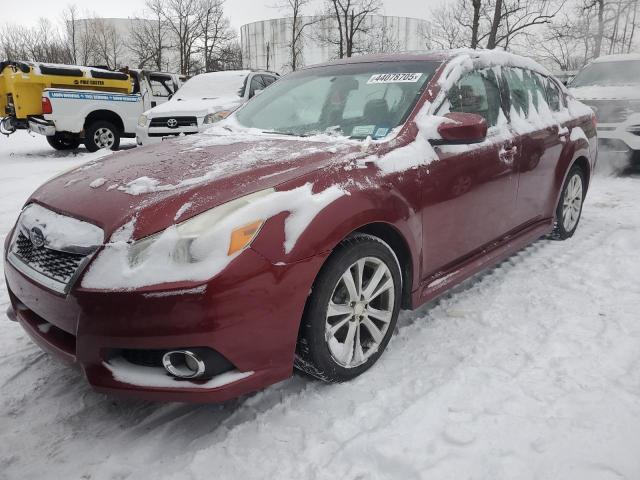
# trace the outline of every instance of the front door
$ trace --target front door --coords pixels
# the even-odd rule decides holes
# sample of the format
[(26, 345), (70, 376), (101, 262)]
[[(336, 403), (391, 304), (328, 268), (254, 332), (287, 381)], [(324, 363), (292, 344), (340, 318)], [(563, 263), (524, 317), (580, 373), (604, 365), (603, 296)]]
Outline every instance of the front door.
[(469, 72), (458, 83), (449, 90), (447, 99), (437, 113), (441, 115), (450, 111), (481, 114), (486, 120), (489, 128), (486, 140), (478, 144), (444, 145), (435, 147), (438, 159), (427, 166), (423, 196), (423, 278), (429, 277), (448, 268), (470, 254), (495, 241), (515, 227), (514, 207), (516, 203), (517, 181), (516, 166), (519, 146), (513, 142), (502, 104), (501, 86), (497, 67)]

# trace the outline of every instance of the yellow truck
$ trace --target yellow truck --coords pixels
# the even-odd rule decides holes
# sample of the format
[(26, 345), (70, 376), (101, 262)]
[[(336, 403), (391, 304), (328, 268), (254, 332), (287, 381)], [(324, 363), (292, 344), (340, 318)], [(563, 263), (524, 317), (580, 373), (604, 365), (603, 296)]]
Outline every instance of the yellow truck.
[(0, 63), (0, 117), (4, 117), (0, 122), (0, 132), (7, 134), (11, 133), (18, 129), (28, 129), (28, 119), (32, 116), (39, 116), (43, 114), (42, 99), (44, 90), (52, 88), (83, 90), (129, 94), (133, 89), (133, 84), (129, 76), (124, 73), (95, 68), (65, 65), (55, 65), (30, 62), (18, 62), (6, 61)]
[(0, 62), (0, 133), (9, 134), (19, 129), (27, 129), (45, 136), (49, 144), (57, 150), (67, 150), (77, 148), (82, 142), (90, 152), (102, 148), (117, 149), (121, 138), (135, 138), (138, 121), (142, 113), (170, 99), (186, 80), (183, 76), (172, 73), (133, 69), (126, 69), (126, 73), (118, 72), (92, 67), (41, 64), (25, 62)]

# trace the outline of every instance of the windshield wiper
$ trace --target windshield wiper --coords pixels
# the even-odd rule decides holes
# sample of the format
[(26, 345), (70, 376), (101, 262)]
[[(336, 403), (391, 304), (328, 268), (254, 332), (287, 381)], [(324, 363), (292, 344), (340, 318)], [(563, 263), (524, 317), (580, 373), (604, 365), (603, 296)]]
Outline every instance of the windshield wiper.
[(262, 131), (262, 133), (269, 134), (280, 135), (293, 136), (302, 137), (306, 137), (310, 135), (306, 134), (300, 134), (292, 132), (274, 131)]

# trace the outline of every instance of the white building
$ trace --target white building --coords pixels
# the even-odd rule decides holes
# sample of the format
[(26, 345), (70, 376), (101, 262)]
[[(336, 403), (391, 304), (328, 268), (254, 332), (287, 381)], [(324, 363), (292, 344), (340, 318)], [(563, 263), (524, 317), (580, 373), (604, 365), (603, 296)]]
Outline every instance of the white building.
[[(281, 73), (291, 71), (289, 46), (291, 37), (291, 18), (278, 18), (251, 23), (241, 26), (241, 42), (244, 68), (275, 70)], [(365, 21), (370, 33), (360, 38), (358, 43), (370, 52), (412, 50), (424, 50), (430, 29), (429, 22), (422, 19), (392, 16), (370, 15)], [(320, 40), (329, 36), (331, 29), (335, 29), (335, 23), (328, 18), (305, 29), (306, 37), (303, 42), (301, 66), (325, 62), (337, 57), (336, 46)], [(308, 21), (310, 17), (303, 17), (302, 22)]]

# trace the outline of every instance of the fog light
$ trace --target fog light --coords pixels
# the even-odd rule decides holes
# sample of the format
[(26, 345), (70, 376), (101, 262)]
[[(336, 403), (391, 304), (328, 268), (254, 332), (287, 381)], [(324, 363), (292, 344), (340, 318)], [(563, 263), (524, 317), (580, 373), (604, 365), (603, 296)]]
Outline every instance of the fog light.
[(185, 379), (194, 379), (202, 376), (205, 371), (205, 364), (203, 360), (198, 357), (196, 353), (188, 350), (176, 350), (167, 352), (162, 359), (164, 368), (174, 377)]

